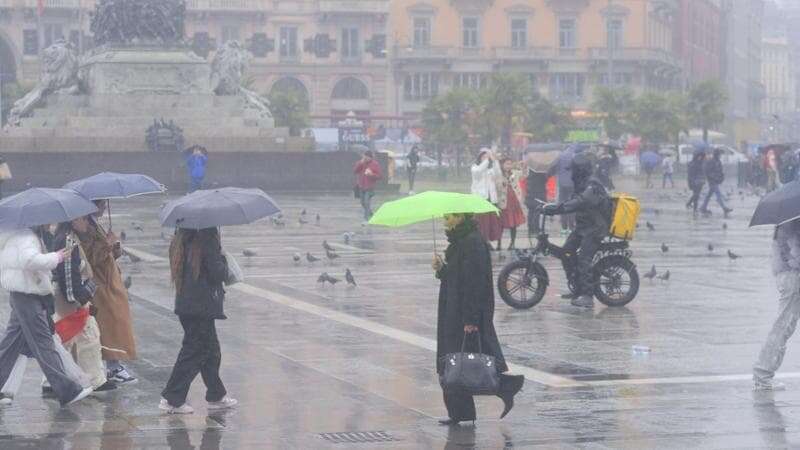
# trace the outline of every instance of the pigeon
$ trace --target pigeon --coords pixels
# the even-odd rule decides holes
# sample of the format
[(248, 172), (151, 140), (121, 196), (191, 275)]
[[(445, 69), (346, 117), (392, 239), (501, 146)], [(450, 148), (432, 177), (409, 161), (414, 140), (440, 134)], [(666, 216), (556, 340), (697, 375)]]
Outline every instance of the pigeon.
[(123, 254), (125, 254), (129, 259), (132, 263), (136, 263), (141, 262), (141, 258), (133, 254), (128, 251), (123, 249)]
[(311, 254), (312, 253), (307, 252), (306, 255), (306, 259), (309, 263), (313, 264), (314, 262), (319, 261), (319, 258), (316, 257)]
[(341, 281), (341, 280), (331, 276), (328, 276), (327, 278), (327, 282), (334, 286), (339, 282)]
[(298, 221), (301, 226), (309, 223), (308, 220), (305, 219), (305, 216), (300, 216), (298, 220)]
[(317, 282), (318, 283), (322, 283), (324, 287), (324, 284), (329, 281), (330, 276), (325, 272), (324, 272), (318, 277)]
[(299, 253), (295, 253), (293, 256), (293, 261), (296, 263), (294, 264), (299, 264), (301, 261), (301, 256)]
[(286, 225), (286, 221), (281, 217), (277, 217), (272, 220), (273, 225), (278, 228), (284, 228)]
[(132, 284), (132, 280), (131, 276), (127, 276), (124, 280), (124, 286), (127, 290), (128, 289), (130, 288)]
[(669, 248), (666, 244), (662, 242), (661, 247), (660, 246), (662, 253), (667, 253), (669, 250)]
[(333, 251), (327, 250), (326, 251), (326, 255), (327, 257), (331, 262), (340, 257), (338, 254)]
[(315, 220), (315, 224), (316, 226), (320, 226), (321, 222), (321, 218), (319, 214), (316, 214)]
[(307, 214), (307, 213), (306, 209), (303, 209), (300, 214), (302, 216), (306, 216)]
[(346, 232), (342, 235), (344, 243), (347, 245), (349, 245), (351, 241), (355, 236), (355, 233), (351, 232)]
[(709, 252), (713, 252), (714, 250), (714, 248), (713, 244), (709, 243), (707, 247), (707, 248)]
[(246, 257), (253, 257), (257, 255), (258, 254), (254, 251), (249, 249), (244, 249), (242, 252), (242, 254)]
[(125, 242), (127, 237), (126, 233), (124, 230), (120, 232), (120, 236), (119, 237), (122, 242)]
[(740, 255), (738, 255), (734, 253), (730, 250), (727, 251), (728, 256), (731, 261), (734, 261), (740, 258)]
[(322, 244), (323, 249), (327, 251), (332, 251), (335, 249), (328, 244), (327, 240), (324, 240)]
[(140, 232), (143, 232), (144, 230), (143, 226), (140, 224), (133, 222), (131, 224), (134, 230), (136, 230)]
[(653, 265), (650, 270), (649, 272), (645, 273), (643, 277), (647, 279), (651, 280), (656, 277), (657, 273), (655, 265)]
[(723, 230), (727, 230), (728, 228), (728, 227), (727, 223), (723, 223), (722, 228)]
[(666, 272), (662, 274), (657, 276), (658, 279), (662, 281), (669, 281), (670, 277), (670, 272), (668, 269)]
[(349, 285), (354, 287), (358, 286), (349, 268), (347, 268), (345, 274), (345, 278), (348, 284)]
[(661, 212), (661, 210), (660, 209), (656, 209), (655, 208), (654, 213), (656, 216), (660, 216)]
[(650, 231), (655, 231), (655, 226), (651, 223), (648, 221), (647, 220), (646, 225), (647, 229)]

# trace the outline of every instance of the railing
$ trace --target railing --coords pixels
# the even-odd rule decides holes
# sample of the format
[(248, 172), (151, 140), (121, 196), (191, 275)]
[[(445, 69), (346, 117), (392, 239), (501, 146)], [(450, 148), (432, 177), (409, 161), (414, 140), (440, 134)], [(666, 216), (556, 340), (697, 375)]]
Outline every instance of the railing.
[(498, 59), (509, 60), (539, 60), (552, 58), (554, 53), (554, 49), (549, 47), (494, 47), (494, 57)]
[(319, 0), (319, 11), (325, 13), (350, 13), (373, 14), (388, 13), (389, 0)]
[[(617, 61), (657, 61), (668, 65), (679, 66), (681, 61), (673, 54), (667, 51), (653, 48), (624, 47), (614, 49), (612, 52), (613, 59)], [(589, 48), (589, 58), (593, 59), (608, 60), (608, 48)]]
[(187, 9), (192, 10), (205, 10), (228, 11), (255, 11), (263, 9), (269, 4), (269, 0), (187, 0)]
[[(78, 8), (80, 5), (84, 8), (90, 8), (94, 6), (94, 0), (83, 0), (82, 2), (79, 0), (44, 0), (43, 5), (45, 9), (49, 8), (66, 9)], [(31, 8), (38, 8), (38, 0), (23, 0), (24, 7)], [(12, 4), (8, 6), (16, 6), (21, 2), (14, 0), (4, 2)], [(0, 1), (0, 6), (4, 6), (2, 1)]]
[(453, 47), (443, 46), (434, 46), (412, 47), (394, 46), (394, 57), (402, 59), (440, 59), (452, 57), (455, 49)]

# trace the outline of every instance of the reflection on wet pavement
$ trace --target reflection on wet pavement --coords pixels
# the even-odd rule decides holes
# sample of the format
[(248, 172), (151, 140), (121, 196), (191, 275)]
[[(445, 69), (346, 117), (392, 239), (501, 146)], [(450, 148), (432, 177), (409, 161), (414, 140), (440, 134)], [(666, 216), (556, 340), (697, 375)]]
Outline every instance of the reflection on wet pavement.
[[(790, 448), (800, 445), (800, 429), (795, 419), (800, 413), (800, 356), (791, 343), (781, 372), (789, 390), (764, 396), (750, 392), (749, 371), (776, 310), (776, 293), (768, 265), (770, 229), (746, 230), (747, 215), (758, 199), (734, 197), (734, 218), (695, 219), (683, 209), (680, 189), (663, 196), (659, 190), (641, 193), (646, 208), (642, 218), (656, 224), (655, 231), (640, 229), (632, 247), (638, 267), (672, 271), (670, 282), (643, 282), (639, 297), (625, 308), (596, 307), (593, 312), (577, 311), (558, 296), (566, 286), (558, 263), (545, 260), (552, 282), (544, 301), (529, 311), (513, 310), (498, 298), (495, 321), (507, 358), (529, 378), (513, 412), (503, 422), (497, 419), (502, 407), (498, 398), (479, 398), (476, 427), (439, 428), (435, 419), (445, 414), (430, 347), (435, 338), (437, 284), (430, 271), (432, 239), (429, 223), (400, 229), (361, 228), (358, 205), (349, 196), (275, 195), (291, 220), (303, 209), (322, 215), (322, 227), (289, 221), (284, 230), (265, 223), (224, 229), (223, 244), (246, 270), (246, 284), (229, 289), (226, 307), (229, 320), (218, 323), (223, 355), (222, 375), (230, 394), (241, 401), (237, 411), (208, 414), (199, 377), (188, 396), (197, 413), (189, 416), (164, 416), (157, 410), (158, 398), (174, 361), (183, 332), (172, 312), (172, 293), (165, 259), (169, 233), (155, 223), (160, 198), (136, 198), (115, 205), (114, 227), (127, 230), (127, 247), (146, 259), (135, 264), (123, 257), (123, 270), (134, 278), (130, 293), (141, 358), (130, 366), (141, 382), (63, 409), (39, 394), (39, 367), (31, 363), (20, 393), (12, 406), (0, 408), (0, 449), (156, 449), (493, 448), (760, 448)], [(323, 255), (322, 240), (327, 240), (341, 257), (334, 262), (294, 263), (293, 253)], [(319, 285), (316, 281), (322, 271), (344, 280), (345, 268), (351, 268), (359, 287)], [(0, 320), (4, 325), (9, 311), (4, 292), (0, 296)], [(724, 255), (728, 248), (743, 256), (733, 263)], [(649, 346), (650, 353), (636, 354), (632, 346)], [(134, 220), (144, 225), (142, 232), (128, 226)], [(667, 255), (659, 251), (662, 241), (671, 247)], [(346, 244), (343, 233), (355, 233)], [(442, 250), (443, 233), (436, 238)], [(242, 256), (246, 248), (255, 256)]]

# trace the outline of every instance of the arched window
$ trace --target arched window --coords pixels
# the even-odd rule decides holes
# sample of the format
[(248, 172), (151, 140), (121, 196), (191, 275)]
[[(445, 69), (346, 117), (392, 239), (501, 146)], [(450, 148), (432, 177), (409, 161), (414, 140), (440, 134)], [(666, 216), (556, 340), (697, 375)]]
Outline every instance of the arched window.
[(365, 84), (361, 81), (353, 77), (348, 77), (337, 82), (333, 89), (332, 96), (333, 99), (368, 99), (368, 90)]
[(296, 78), (292, 77), (283, 77), (276, 81), (272, 86), (270, 93), (281, 92), (286, 92), (293, 91), (295, 92), (307, 101), (309, 96), (306, 88), (303, 83)]

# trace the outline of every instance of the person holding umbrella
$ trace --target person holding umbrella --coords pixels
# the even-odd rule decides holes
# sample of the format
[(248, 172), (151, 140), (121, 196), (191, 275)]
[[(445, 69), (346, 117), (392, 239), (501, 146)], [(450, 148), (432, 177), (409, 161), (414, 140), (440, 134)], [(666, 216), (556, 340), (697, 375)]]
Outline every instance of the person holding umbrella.
[(206, 386), (206, 399), (209, 410), (228, 409), (237, 405), (238, 401), (228, 396), (220, 376), (221, 350), (216, 329), (216, 321), (227, 319), (223, 308), (225, 292), (223, 284), (232, 284), (233, 266), (223, 252), (218, 226), (245, 224), (281, 212), (276, 203), (260, 189), (225, 188), (208, 191), (198, 191), (168, 203), (162, 210), (159, 217), (163, 226), (178, 227), (169, 249), (171, 278), (175, 288), (175, 312), (185, 333), (181, 348), (164, 391), (158, 408), (170, 414), (191, 414), (194, 410), (186, 401), (191, 383), (200, 373)]
[(52, 271), (67, 258), (72, 249), (62, 249), (47, 254), (42, 237), (48, 224), (67, 221), (93, 212), (96, 207), (73, 191), (54, 189), (30, 189), (0, 202), (0, 228), (8, 231), (0, 232), (0, 286), (10, 292), (11, 311), (7, 327), (0, 343), (0, 385), (5, 385), (20, 354), (29, 355), (36, 359), (60, 403), (64, 406), (80, 401), (92, 392), (92, 387), (83, 388), (78, 381), (67, 374), (60, 356), (55, 347), (51, 315), (53, 307)]
[(692, 158), (687, 167), (687, 180), (689, 189), (693, 192), (686, 206), (687, 209), (691, 208), (696, 215), (699, 204), (699, 199), (705, 184), (704, 163), (706, 155), (704, 146), (696, 145)]

